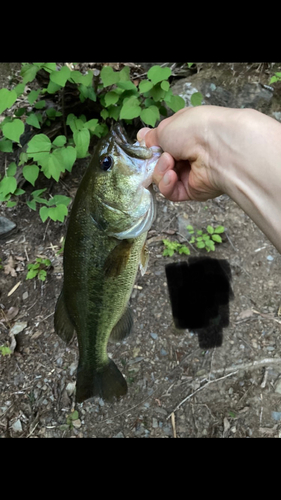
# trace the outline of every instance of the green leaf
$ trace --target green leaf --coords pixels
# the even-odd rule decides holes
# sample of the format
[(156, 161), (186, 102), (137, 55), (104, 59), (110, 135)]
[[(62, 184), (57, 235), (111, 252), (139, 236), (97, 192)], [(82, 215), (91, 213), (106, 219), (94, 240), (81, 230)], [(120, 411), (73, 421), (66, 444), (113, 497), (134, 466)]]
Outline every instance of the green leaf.
[(116, 90), (120, 92), (120, 90), (129, 90), (133, 91), (134, 94), (138, 94), (137, 88), (134, 84), (133, 82), (129, 81), (119, 81), (117, 84), (117, 88)]
[(66, 82), (70, 76), (71, 75), (71, 71), (67, 66), (63, 66), (59, 71), (54, 71), (50, 73), (50, 80), (57, 85), (64, 87)]
[(41, 219), (43, 223), (45, 222), (49, 215), (49, 208), (45, 206), (44, 206), (40, 208), (39, 213)]
[(196, 92), (192, 94), (190, 101), (191, 105), (195, 107), (201, 105), (203, 99), (203, 95), (199, 92)]
[(23, 78), (23, 84), (33, 81), (37, 73), (37, 72), (40, 68), (33, 64), (23, 64), (22, 68), (21, 69), (21, 73), (20, 73)]
[(214, 232), (214, 228), (212, 226), (208, 225), (207, 228), (207, 230), (209, 234), (213, 234)]
[(38, 118), (35, 113), (31, 113), (26, 119), (26, 123), (36, 128), (40, 129), (41, 127), (39, 123)]
[(176, 112), (185, 107), (185, 102), (183, 98), (179, 96), (175, 95), (169, 96), (169, 98), (167, 101), (166, 96), (164, 99), (168, 106), (172, 111)]
[(152, 89), (153, 85), (153, 83), (151, 81), (147, 80), (142, 80), (139, 84), (139, 90), (142, 94), (143, 93), (147, 92)]
[(160, 119), (159, 110), (156, 106), (151, 106), (147, 108), (142, 110), (140, 114), (140, 117), (141, 119), (144, 123), (153, 127), (155, 126), (156, 121)]
[(24, 123), (20, 120), (18, 119), (14, 119), (13, 121), (5, 123), (3, 126), (2, 130), (3, 134), (6, 138), (16, 142), (19, 142), (20, 137), (24, 131)]
[(67, 207), (71, 201), (71, 198), (63, 195), (55, 195), (49, 202), (49, 204), (50, 206), (55, 205), (63, 204)]
[(149, 93), (152, 98), (157, 102), (163, 100), (165, 96), (166, 92), (161, 88), (161, 84), (159, 83), (155, 85), (154, 86), (150, 91)]
[(73, 166), (76, 160), (77, 154), (77, 153), (75, 148), (71, 146), (67, 146), (66, 148), (61, 148), (60, 150), (56, 150), (59, 152), (59, 156), (61, 157), (61, 164), (63, 168), (70, 172), (71, 172)]
[(119, 77), (120, 81), (129, 81), (130, 79), (130, 68), (127, 66), (125, 66), (119, 73)]
[(32, 279), (36, 277), (38, 273), (38, 269), (33, 269), (33, 268), (29, 270), (26, 277), (27, 280)]
[(0, 90), (0, 114), (2, 114), (2, 112), (11, 107), (15, 102), (17, 98), (17, 94), (15, 90), (9, 91), (8, 89), (4, 88)]
[(23, 174), (24, 178), (34, 186), (37, 179), (39, 175), (39, 167), (36, 165), (25, 165), (23, 168)]
[(31, 106), (38, 97), (41, 91), (39, 88), (37, 91), (33, 90), (31, 90), (27, 97), (29, 103)]
[(39, 101), (36, 103), (35, 103), (34, 107), (37, 109), (41, 109), (45, 107), (46, 107), (46, 102), (45, 100), (41, 100)]
[(88, 129), (86, 128), (81, 129), (83, 130), (78, 130), (74, 131), (73, 136), (76, 152), (77, 154), (77, 158), (83, 158), (87, 155), (90, 142), (90, 133)]
[(170, 68), (166, 67), (163, 68), (157, 65), (156, 65), (152, 67), (151, 67), (148, 72), (147, 75), (150, 80), (155, 84), (164, 80), (166, 80), (170, 77), (171, 73), (172, 73)]
[(58, 183), (61, 172), (64, 171), (61, 164), (61, 158), (58, 150), (55, 150), (47, 156), (44, 160), (40, 162), (44, 175), (48, 178), (53, 177)]
[(225, 231), (225, 227), (220, 225), (216, 227), (214, 232), (218, 234), (223, 233)]
[(93, 133), (96, 128), (98, 124), (98, 119), (92, 119), (84, 123), (84, 127), (89, 129)]
[(72, 70), (68, 79), (70, 81), (77, 84), (82, 83), (83, 79), (83, 76), (81, 72), (77, 70)]
[(125, 101), (120, 111), (120, 119), (132, 119), (137, 117), (140, 116), (141, 111), (141, 107), (139, 105), (139, 101), (137, 97), (136, 96), (132, 96)]
[(197, 248), (201, 249), (199, 248), (205, 248), (205, 242), (203, 241), (198, 241), (196, 244)]
[(69, 213), (65, 204), (60, 204), (55, 207), (52, 207), (48, 209), (48, 216), (54, 221), (58, 221), (62, 222), (64, 221), (64, 217)]
[(213, 234), (212, 236), (212, 240), (218, 243), (222, 243), (222, 238), (217, 234)]
[(61, 135), (57, 136), (53, 142), (53, 146), (54, 145), (58, 147), (63, 147), (66, 142), (66, 137), (64, 135)]
[(29, 159), (30, 157), (32, 158), (40, 164), (48, 156), (52, 145), (50, 139), (44, 134), (37, 134), (28, 142), (27, 152)]
[(17, 187), (17, 182), (15, 178), (16, 177), (4, 177), (0, 182), (0, 192), (5, 196), (16, 191)]
[(116, 103), (119, 99), (119, 94), (113, 91), (110, 91), (106, 93), (104, 97), (105, 101), (105, 106), (107, 107)]
[(11, 177), (15, 175), (17, 170), (17, 166), (15, 162), (11, 162), (8, 167), (6, 174), (7, 176)]
[(183, 254), (190, 255), (190, 251), (189, 248), (184, 245), (183, 245), (179, 248), (178, 252), (179, 254)]
[(120, 75), (118, 72), (114, 72), (113, 68), (110, 66), (103, 66), (102, 71), (101, 69), (100, 75), (102, 82), (105, 88), (106, 87), (112, 85), (116, 83), (120, 80)]
[(45, 281), (46, 279), (47, 274), (46, 270), (41, 269), (38, 274), (38, 279), (42, 280), (40, 281)]
[(5, 152), (13, 152), (13, 142), (11, 140), (4, 138), (3, 137), (0, 141), (0, 151)]
[(46, 91), (47, 92), (51, 94), (52, 94), (56, 92), (62, 88), (62, 86), (50, 80), (47, 88)]
[(169, 82), (165, 80), (161, 82), (161, 88), (166, 92), (169, 90), (170, 86)]
[(17, 85), (13, 90), (16, 92), (18, 98), (22, 93), (23, 93), (25, 89), (25, 84), (23, 83), (21, 83)]
[(215, 243), (211, 240), (206, 240), (205, 243), (206, 249), (209, 250), (215, 251)]

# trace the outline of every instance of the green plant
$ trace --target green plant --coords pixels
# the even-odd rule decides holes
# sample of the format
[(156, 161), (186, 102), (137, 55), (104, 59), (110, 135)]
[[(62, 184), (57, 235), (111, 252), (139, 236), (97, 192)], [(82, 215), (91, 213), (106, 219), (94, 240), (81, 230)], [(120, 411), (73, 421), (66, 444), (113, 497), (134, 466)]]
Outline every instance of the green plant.
[(184, 254), (189, 255), (190, 253), (190, 251), (188, 247), (177, 242), (172, 241), (165, 239), (161, 240), (163, 241), (165, 248), (163, 252), (163, 256), (170, 256), (170, 257), (174, 255), (174, 252), (178, 252), (180, 254)]
[(4, 345), (1, 345), (0, 348), (0, 352), (2, 356), (8, 355), (8, 356), (12, 354), (12, 352), (10, 348)]
[(271, 84), (277, 82), (281, 80), (281, 72), (276, 72), (271, 78), (269, 82), (269, 84)]
[[(206, 229), (207, 229), (207, 233), (205, 233), (201, 230), (196, 230), (197, 236), (193, 236), (190, 240), (191, 244), (195, 243), (197, 248), (201, 249), (205, 249), (209, 252), (215, 250), (215, 243), (221, 243), (222, 239), (220, 235), (225, 231), (224, 227), (219, 225), (215, 228), (212, 226), (208, 225)], [(194, 227), (188, 224), (187, 228), (190, 234), (194, 234), (195, 232)]]
[[(146, 125), (155, 126), (162, 116), (167, 116), (167, 107), (175, 112), (185, 106), (184, 100), (179, 96), (173, 94), (168, 80), (171, 75), (171, 68), (156, 65), (150, 68), (145, 79), (131, 81), (129, 65), (115, 72), (111, 66), (105, 65), (101, 70), (99, 76), (95, 76), (91, 69), (85, 74), (75, 69), (75, 64), (37, 63), (22, 63), (21, 74), (21, 81), (11, 90), (4, 88), (0, 90), (0, 114), (5, 112), (6, 116), (0, 124), (1, 137), (0, 142), (0, 152), (11, 153), (15, 145), (20, 149), (18, 165), (13, 161), (6, 169), (5, 174), (0, 181), (0, 202), (6, 202), (9, 207), (15, 206), (19, 197), (26, 192), (18, 186), (18, 169), (20, 168), (24, 179), (34, 186), (41, 172), (48, 179), (53, 179), (58, 182), (61, 174), (66, 171), (70, 172), (77, 158), (84, 158), (88, 156), (91, 136), (101, 137), (107, 133), (110, 123), (122, 119), (129, 123), (137, 117)], [(65, 196), (63, 201), (54, 202), (55, 197), (50, 200), (45, 199), (36, 190), (31, 193), (31, 199), (26, 202), (30, 208), (36, 210), (36, 202), (46, 205), (40, 208), (39, 214), (43, 223), (48, 218), (62, 222), (67, 214), (67, 207), (71, 200)], [(95, 103), (95, 116), (89, 120), (83, 113), (78, 116), (71, 112), (66, 115), (65, 104), (65, 94), (68, 85), (73, 89), (72, 94), (76, 93), (80, 102)], [(35, 79), (38, 72), (44, 70), (45, 80), (41, 87), (27, 92), (27, 88)], [(28, 127), (32, 127), (32, 137), (28, 138)], [(59, 132), (53, 131), (57, 123)], [(58, 98), (51, 99), (56, 93)], [(41, 84), (37, 80), (36, 87)], [(47, 132), (46, 127), (52, 130)]]
[(33, 265), (32, 263), (28, 264), (28, 272), (26, 278), (27, 279), (32, 279), (36, 277), (38, 277), (39, 280), (44, 281), (45, 281), (47, 273), (47, 272), (46, 268), (50, 267), (51, 263), (52, 262), (48, 259), (40, 258), (36, 258), (36, 261)]
[[(197, 248), (202, 249), (206, 249), (207, 252), (215, 250), (215, 243), (221, 243), (222, 239), (220, 235), (226, 230), (223, 226), (212, 227), (209, 224), (206, 229), (207, 229), (207, 233), (205, 233), (201, 230), (196, 230), (196, 236), (192, 236), (189, 242), (191, 245), (195, 243)], [(164, 247), (163, 256), (173, 256), (175, 251), (176, 253), (190, 255), (190, 250), (186, 245), (176, 242), (165, 239), (163, 239)], [(187, 227), (188, 231), (191, 235), (195, 234), (194, 226), (188, 225)]]

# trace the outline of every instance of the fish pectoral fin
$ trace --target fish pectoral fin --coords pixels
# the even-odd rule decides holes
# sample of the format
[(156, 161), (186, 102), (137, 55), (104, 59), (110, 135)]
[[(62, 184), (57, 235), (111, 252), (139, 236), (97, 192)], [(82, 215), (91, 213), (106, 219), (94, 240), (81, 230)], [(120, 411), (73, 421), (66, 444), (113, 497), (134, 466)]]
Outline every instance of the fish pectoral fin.
[(125, 379), (116, 365), (111, 359), (108, 359), (108, 363), (100, 370), (96, 370), (92, 367), (78, 367), (76, 389), (76, 402), (80, 403), (95, 396), (98, 396), (107, 401), (111, 401), (124, 395), (127, 393), (127, 384)]
[(127, 308), (124, 313), (119, 320), (112, 330), (109, 340), (116, 341), (122, 340), (123, 339), (128, 336), (131, 332), (133, 327), (133, 315), (132, 311), (130, 307), (127, 307)]
[(147, 269), (149, 260), (149, 253), (148, 248), (146, 244), (144, 244), (141, 252), (140, 267), (140, 271), (142, 276), (144, 275)]
[(57, 301), (54, 318), (54, 327), (56, 332), (65, 342), (69, 343), (72, 339), (75, 332), (75, 328), (70, 319), (68, 315), (67, 310), (65, 304), (63, 289)]
[(122, 273), (126, 266), (129, 258), (133, 243), (127, 240), (122, 240), (109, 254), (104, 264), (104, 271), (106, 277), (117, 277)]

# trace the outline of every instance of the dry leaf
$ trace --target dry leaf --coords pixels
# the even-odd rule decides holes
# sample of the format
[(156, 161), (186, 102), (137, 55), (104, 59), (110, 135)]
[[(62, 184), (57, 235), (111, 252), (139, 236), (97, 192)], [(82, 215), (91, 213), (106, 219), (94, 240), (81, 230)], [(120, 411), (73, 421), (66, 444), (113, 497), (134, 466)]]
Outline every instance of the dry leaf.
[(15, 270), (16, 263), (12, 255), (10, 255), (7, 261), (7, 264), (4, 265), (4, 272), (7, 276), (9, 274), (14, 277), (17, 277), (17, 274)]
[(254, 314), (252, 310), (250, 309), (248, 309), (243, 311), (236, 317), (236, 321), (239, 321), (247, 319), (253, 316), (254, 316)]

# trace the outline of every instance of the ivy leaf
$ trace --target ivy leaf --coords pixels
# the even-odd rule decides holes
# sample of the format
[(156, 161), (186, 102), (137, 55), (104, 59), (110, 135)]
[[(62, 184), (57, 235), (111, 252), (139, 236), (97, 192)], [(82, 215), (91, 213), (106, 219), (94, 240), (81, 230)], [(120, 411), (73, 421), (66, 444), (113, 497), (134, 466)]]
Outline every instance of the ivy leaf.
[(140, 116), (141, 111), (141, 107), (140, 107), (138, 98), (136, 96), (132, 96), (125, 101), (120, 111), (120, 119), (132, 119), (137, 117)]
[(28, 157), (31, 157), (41, 165), (48, 156), (52, 145), (50, 139), (44, 134), (37, 134), (29, 141), (28, 145), (27, 150)]
[(172, 73), (170, 68), (166, 67), (161, 67), (158, 65), (154, 65), (156, 66), (151, 67), (148, 72), (147, 75), (150, 80), (155, 84), (168, 79)]
[(26, 123), (36, 128), (40, 129), (41, 127), (39, 123), (38, 118), (35, 113), (31, 113), (26, 119)]
[(139, 90), (142, 94), (143, 93), (147, 92), (152, 89), (153, 85), (153, 83), (151, 81), (147, 80), (142, 80), (139, 84)]
[(23, 134), (24, 130), (24, 124), (21, 120), (17, 119), (15, 119), (10, 122), (5, 123), (3, 126), (2, 130), (3, 134), (6, 138), (19, 143), (19, 139), (22, 134)]
[(185, 107), (185, 102), (183, 98), (177, 95), (169, 95), (166, 100), (166, 96), (164, 99), (168, 106), (172, 111), (176, 112)]
[(66, 142), (66, 137), (63, 135), (59, 135), (59, 137), (58, 135), (54, 141), (53, 140), (53, 145), (57, 146), (58, 147), (63, 147)]
[(5, 196), (8, 194), (13, 193), (16, 191), (17, 187), (17, 182), (15, 178), (16, 177), (5, 177), (1, 180), (0, 185), (0, 192)]
[(112, 85), (116, 83), (120, 80), (120, 75), (118, 72), (114, 72), (113, 68), (110, 66), (103, 66), (102, 71), (101, 69), (100, 75), (102, 82), (105, 88), (106, 87)]
[(39, 174), (39, 167), (36, 165), (25, 165), (23, 168), (23, 174), (24, 178), (34, 186)]
[(20, 73), (23, 78), (23, 83), (25, 84), (29, 82), (33, 81), (39, 69), (39, 67), (33, 64), (24, 64), (21, 69), (21, 73)]
[(49, 154), (45, 157), (43, 161), (41, 159), (40, 163), (43, 172), (46, 177), (49, 178), (53, 177), (57, 182), (59, 181), (60, 173), (62, 172), (61, 163), (58, 157), (56, 149), (54, 152)]
[(112, 91), (110, 91), (106, 93), (104, 97), (105, 101), (105, 106), (107, 107), (114, 104), (119, 100), (119, 96), (116, 92)]
[(62, 159), (61, 162), (63, 166), (67, 171), (71, 172), (73, 166), (76, 160), (77, 154), (76, 150), (75, 148), (71, 146), (67, 146), (66, 148), (62, 148), (58, 150), (57, 151)]
[(31, 90), (27, 97), (29, 104), (32, 105), (38, 97), (41, 90), (39, 88), (37, 91), (33, 90)]
[(83, 158), (87, 155), (90, 142), (90, 133), (88, 129), (84, 128), (80, 130), (75, 130), (73, 133), (73, 137), (75, 145), (76, 152), (77, 154), (77, 158)]
[(159, 109), (155, 106), (152, 105), (147, 108), (143, 109), (140, 114), (140, 117), (141, 119), (144, 123), (153, 127), (155, 126), (156, 121), (160, 119)]
[(5, 152), (13, 152), (13, 142), (5, 138), (2, 138), (0, 141), (0, 151)]
[(194, 92), (196, 93), (193, 93), (190, 99), (190, 101), (191, 105), (195, 107), (201, 105), (203, 99), (203, 95), (199, 92)]
[(70, 76), (71, 75), (71, 71), (67, 66), (63, 66), (59, 71), (54, 71), (51, 73), (50, 74), (50, 80), (57, 85), (64, 87), (66, 82)]
[(0, 90), (0, 114), (5, 110), (11, 107), (15, 102), (17, 98), (17, 94), (15, 90), (9, 91), (8, 89), (4, 88)]

